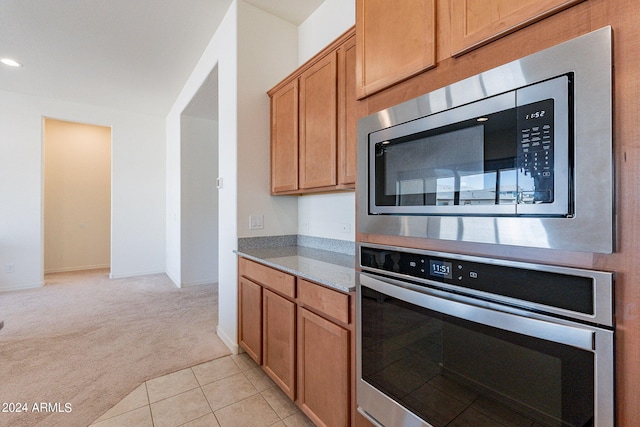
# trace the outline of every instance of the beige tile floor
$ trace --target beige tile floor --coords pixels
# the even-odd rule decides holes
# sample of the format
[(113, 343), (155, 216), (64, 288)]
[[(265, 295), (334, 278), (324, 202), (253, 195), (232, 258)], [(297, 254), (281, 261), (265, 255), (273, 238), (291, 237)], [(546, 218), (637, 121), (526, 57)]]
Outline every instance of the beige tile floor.
[(93, 423), (90, 427), (121, 427), (125, 426), (148, 427), (267, 427), (305, 427), (314, 425), (246, 354), (229, 356), (169, 374), (165, 376), (146, 381)]

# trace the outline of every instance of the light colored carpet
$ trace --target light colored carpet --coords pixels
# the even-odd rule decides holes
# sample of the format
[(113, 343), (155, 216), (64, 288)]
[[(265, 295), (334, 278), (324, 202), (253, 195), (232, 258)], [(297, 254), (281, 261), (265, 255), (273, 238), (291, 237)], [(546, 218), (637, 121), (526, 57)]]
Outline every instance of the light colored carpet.
[[(229, 350), (215, 334), (217, 319), (217, 285), (204, 285), (179, 289), (163, 274), (124, 279), (110, 280), (106, 269), (89, 272), (61, 273), (47, 276), (46, 287), (36, 289), (0, 293), (0, 318), (5, 324), (0, 335), (0, 426), (87, 426), (146, 380), (229, 354)], [(9, 403), (27, 404), (28, 413), (2, 412), (11, 409)], [(33, 405), (40, 407), (41, 401), (48, 405), (45, 412), (33, 412)]]

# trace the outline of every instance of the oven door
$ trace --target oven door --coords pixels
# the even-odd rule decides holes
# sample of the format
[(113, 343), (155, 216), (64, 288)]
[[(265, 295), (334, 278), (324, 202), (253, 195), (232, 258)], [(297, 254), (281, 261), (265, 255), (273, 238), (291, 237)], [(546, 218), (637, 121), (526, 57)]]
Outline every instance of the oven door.
[(534, 318), (534, 314), (516, 308), (496, 306), (495, 304), (366, 273), (359, 273), (357, 292), (357, 373), (358, 377), (357, 392), (358, 410), (376, 425), (389, 427), (410, 426), (429, 426), (438, 427), (462, 425), (614, 426), (613, 383), (613, 331), (546, 317)]

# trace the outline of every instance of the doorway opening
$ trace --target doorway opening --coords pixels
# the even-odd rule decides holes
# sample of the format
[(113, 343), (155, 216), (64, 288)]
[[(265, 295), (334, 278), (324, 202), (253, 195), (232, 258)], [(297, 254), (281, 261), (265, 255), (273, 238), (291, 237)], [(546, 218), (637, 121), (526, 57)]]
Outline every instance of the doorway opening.
[(219, 143), (218, 130), (218, 69), (216, 65), (181, 114), (181, 235), (181, 286), (218, 283), (218, 243), (219, 239), (218, 216), (218, 190), (215, 185), (218, 174)]
[(109, 127), (43, 118), (44, 170), (44, 210), (44, 274), (110, 268), (111, 228), (111, 128)]

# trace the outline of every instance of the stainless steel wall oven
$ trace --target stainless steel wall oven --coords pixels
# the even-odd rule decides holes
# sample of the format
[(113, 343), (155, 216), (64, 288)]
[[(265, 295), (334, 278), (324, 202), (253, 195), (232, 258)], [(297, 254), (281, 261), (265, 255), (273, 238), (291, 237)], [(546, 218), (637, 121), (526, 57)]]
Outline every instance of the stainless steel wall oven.
[(614, 352), (613, 273), (491, 259), (446, 253), (365, 244), (358, 247), (360, 267), (357, 289), (357, 409), (377, 425), (389, 427), (487, 425), (610, 427), (614, 425)]
[(612, 65), (611, 28), (607, 27), (477, 75), (361, 119), (358, 126), (358, 151), (357, 220), (358, 232), (606, 253), (614, 250), (612, 122)]

